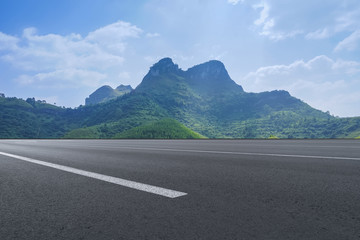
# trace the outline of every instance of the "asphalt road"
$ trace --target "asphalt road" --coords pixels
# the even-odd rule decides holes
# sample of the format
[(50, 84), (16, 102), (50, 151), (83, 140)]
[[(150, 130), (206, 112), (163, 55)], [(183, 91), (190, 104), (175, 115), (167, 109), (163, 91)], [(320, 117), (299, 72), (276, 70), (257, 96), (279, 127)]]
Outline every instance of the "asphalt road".
[[(0, 140), (0, 239), (145, 239), (232, 239), (360, 239), (360, 141), (350, 140), (163, 140)], [(52, 168), (54, 164), (140, 183), (181, 192), (187, 194), (172, 198)], [(26, 161), (28, 159), (53, 164), (49, 167)], [(19, 157), (13, 157), (5, 154), (12, 154)]]

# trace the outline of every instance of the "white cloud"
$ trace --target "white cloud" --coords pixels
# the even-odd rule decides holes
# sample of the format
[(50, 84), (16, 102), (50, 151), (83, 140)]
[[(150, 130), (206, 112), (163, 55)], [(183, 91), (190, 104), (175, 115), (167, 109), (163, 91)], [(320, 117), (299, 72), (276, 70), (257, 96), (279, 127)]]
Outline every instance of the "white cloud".
[(130, 79), (131, 74), (129, 72), (125, 71), (124, 72), (120, 72), (118, 75), (118, 78), (123, 80), (127, 80)]
[(270, 5), (266, 2), (261, 2), (261, 3), (254, 5), (253, 4), (253, 9), (258, 10), (256, 9), (261, 9), (259, 18), (254, 21), (254, 25), (260, 28), (260, 30), (259, 34), (262, 35), (267, 36), (271, 36), (272, 34), (272, 29), (275, 25), (275, 21), (273, 18), (269, 18)]
[(228, 0), (227, 2), (233, 5), (237, 5), (240, 1), (241, 3), (245, 1), (244, 0)]
[(57, 86), (65, 86), (76, 88), (80, 86), (97, 86), (108, 77), (109, 72), (113, 72), (115, 77), (121, 70), (121, 66), (125, 60), (124, 53), (126, 49), (127, 39), (139, 37), (142, 32), (141, 29), (126, 22), (120, 21), (90, 32), (85, 38), (78, 34), (71, 34), (66, 36), (54, 34), (39, 35), (35, 28), (25, 28), (21, 38), (17, 38), (0, 32), (0, 60), (11, 63), (12, 65), (25, 73), (17, 78), (16, 81), (22, 84), (28, 84), (46, 86), (52, 87)]
[(278, 65), (263, 67), (254, 72), (252, 72), (245, 76), (243, 85), (246, 90), (256, 92), (265, 91), (269, 91), (277, 89), (283, 89), (288, 91), (294, 96), (299, 98), (314, 107), (325, 111), (329, 110), (333, 114), (343, 116), (360, 116), (360, 110), (358, 106), (360, 106), (360, 62), (339, 60), (333, 60), (326, 56), (318, 56), (307, 62), (300, 60), (288, 65)]
[(351, 32), (353, 33), (338, 43), (334, 49), (335, 53), (343, 50), (348, 50), (350, 51), (355, 50), (359, 47), (360, 33), (360, 9), (355, 7), (351, 8), (353, 9), (347, 8), (341, 9), (334, 17), (327, 19), (328, 25), (324, 28), (308, 34), (306, 36), (307, 39), (321, 39), (328, 38), (332, 36), (340, 33), (344, 34), (345, 33)]
[(324, 39), (329, 37), (330, 36), (330, 32), (328, 28), (322, 28), (324, 29), (319, 29), (316, 31), (308, 33), (305, 37), (307, 39)]
[(360, 5), (354, 1), (345, 1), (337, 3), (334, 1), (321, 2), (313, 1), (309, 3), (302, 1), (295, 1), (289, 2), (285, 1), (263, 0), (258, 0), (256, 4), (251, 6), (256, 13), (252, 27), (259, 35), (266, 37), (274, 41), (277, 41), (292, 38), (301, 34), (304, 34), (305, 39), (326, 39), (340, 33), (349, 32), (353, 32), (360, 28)]
[(357, 10), (349, 11), (345, 12), (338, 16), (335, 20), (334, 28), (336, 32), (350, 31), (354, 31), (354, 30), (359, 28), (360, 26), (360, 9), (355, 9)]
[(94, 43), (103, 49), (113, 53), (117, 53), (121, 54), (125, 50), (126, 44), (124, 41), (124, 39), (132, 37), (133, 38), (137, 38), (143, 31), (139, 28), (126, 22), (119, 21), (117, 22), (98, 29), (94, 31), (89, 33), (85, 40), (87, 42)]
[(288, 38), (292, 38), (298, 35), (303, 33), (303, 31), (299, 30), (293, 30), (295, 31), (285, 32), (278, 32), (264, 31), (259, 34), (262, 35), (269, 37), (271, 40), (278, 41), (283, 40)]
[(291, 38), (299, 34), (303, 33), (303, 31), (297, 30), (287, 31), (289, 32), (283, 31), (276, 31), (274, 30), (275, 24), (275, 18), (271, 17), (270, 18), (270, 13), (271, 7), (269, 3), (265, 1), (263, 1), (260, 3), (252, 6), (254, 10), (261, 9), (260, 13), (259, 18), (254, 21), (254, 25), (258, 28), (260, 29), (258, 33), (262, 36), (265, 36), (272, 40), (276, 41), (283, 40), (287, 38)]
[(97, 87), (102, 80), (106, 79), (106, 74), (99, 73), (99, 72), (80, 69), (76, 69), (67, 68), (67, 69), (56, 70), (56, 71), (43, 73), (39, 73), (32, 75), (21, 75), (15, 80), (22, 85), (29, 85), (35, 83), (37, 88), (50, 88), (63, 89), (70, 88), (93, 87)]
[(0, 51), (3, 50), (15, 50), (19, 41), (19, 39), (15, 37), (11, 36), (8, 35), (1, 32), (0, 33)]
[(116, 41), (121, 41), (129, 37), (138, 37), (139, 35), (142, 31), (141, 29), (127, 22), (119, 21), (118, 22), (102, 27), (92, 32), (90, 32), (86, 38), (88, 40), (100, 43), (100, 44), (113, 43)]
[(268, 24), (266, 23), (268, 22), (272, 22), (271, 27), (273, 26), (274, 22), (274, 20), (272, 19), (267, 19), (269, 18), (269, 14), (270, 6), (267, 2), (262, 2), (262, 3), (254, 5), (253, 6), (254, 9), (262, 9), (260, 13), (260, 15), (258, 19), (254, 21), (254, 24), (259, 26)]
[(0, 32), (0, 61), (8, 63), (13, 67), (15, 76), (11, 79), (19, 89), (27, 94), (41, 96), (62, 96), (58, 100), (58, 104), (74, 107), (82, 103), (87, 95), (102, 85), (109, 84), (107, 85), (117, 86), (121, 83), (132, 81), (124, 70), (129, 71), (129, 61), (135, 61), (132, 57), (134, 54), (133, 46), (130, 39), (142, 37), (143, 30), (127, 22), (118, 21), (90, 32), (84, 36), (75, 33), (67, 35), (53, 34), (39, 34), (36, 28), (28, 28), (24, 29), (22, 35), (18, 37), (5, 34)]
[(334, 50), (334, 51), (338, 51), (345, 50), (352, 51), (358, 49), (358, 48), (360, 44), (360, 30), (356, 30), (349, 36), (345, 38), (345, 39), (338, 43)]
[(161, 35), (158, 33), (148, 33), (147, 32), (146, 37), (151, 38), (158, 37)]
[[(316, 16), (317, 21), (305, 21), (304, 28), (308, 32), (305, 36), (306, 39), (326, 39), (334, 36), (341, 33), (353, 32), (360, 28), (360, 6), (358, 3), (354, 5), (355, 2), (351, 3), (346, 1), (338, 2), (336, 11), (331, 12), (327, 10), (325, 14), (321, 13), (322, 9), (319, 9), (318, 13)], [(328, 3), (319, 3), (318, 7), (322, 6), (323, 9), (328, 9), (335, 7), (329, 0)], [(302, 19), (310, 19), (315, 17), (311, 15), (307, 16), (305, 12), (301, 12)], [(313, 12), (310, 9), (309, 13)], [(296, 20), (301, 21), (301, 18)], [(309, 6), (311, 7), (311, 3)]]

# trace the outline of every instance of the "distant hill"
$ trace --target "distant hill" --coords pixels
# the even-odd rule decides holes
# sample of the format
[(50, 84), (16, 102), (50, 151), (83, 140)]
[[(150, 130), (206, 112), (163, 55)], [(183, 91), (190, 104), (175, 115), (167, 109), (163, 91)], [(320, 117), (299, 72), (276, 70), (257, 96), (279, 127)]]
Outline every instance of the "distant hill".
[(85, 105), (88, 105), (101, 103), (114, 99), (127, 93), (129, 93), (134, 89), (129, 85), (121, 85), (114, 89), (111, 87), (107, 85), (106, 85), (99, 88), (94, 92), (87, 98), (85, 100)]
[[(173, 119), (190, 129), (208, 138), (269, 138), (274, 136), (280, 138), (355, 138), (360, 136), (360, 117), (348, 118), (336, 118), (324, 112), (317, 110), (283, 90), (258, 93), (249, 93), (231, 79), (223, 63), (219, 61), (211, 61), (192, 67), (185, 71), (181, 69), (168, 58), (164, 58), (152, 66), (138, 87), (127, 94), (115, 97), (112, 101), (107, 101), (109, 95), (113, 92), (111, 87), (103, 87), (94, 92), (91, 96), (100, 95), (96, 104), (89, 104), (73, 109), (65, 109), (50, 105), (31, 99), (26, 101), (18, 99), (0, 98), (0, 138), (57, 138), (61, 137), (92, 138), (111, 138), (125, 136), (125, 134), (136, 134), (145, 135), (147, 129), (157, 122), (165, 118)], [(154, 127), (162, 128), (158, 124)]]
[(0, 138), (50, 138), (59, 137), (73, 128), (77, 128), (81, 126), (80, 124), (72, 123), (72, 120), (68, 118), (68, 113), (69, 113), (75, 110), (61, 108), (44, 102), (33, 98), (28, 98), (26, 101), (21, 99), (0, 97)]

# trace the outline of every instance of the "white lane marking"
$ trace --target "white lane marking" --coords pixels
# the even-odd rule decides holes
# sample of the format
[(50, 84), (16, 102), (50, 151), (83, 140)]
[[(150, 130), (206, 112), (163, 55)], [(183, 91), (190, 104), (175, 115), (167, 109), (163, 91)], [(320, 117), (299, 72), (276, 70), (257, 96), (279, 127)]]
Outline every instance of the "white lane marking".
[(300, 158), (306, 158), (325, 159), (346, 160), (353, 160), (360, 161), (360, 158), (348, 157), (341, 157), (323, 156), (301, 155), (283, 154), (261, 153), (238, 152), (223, 151), (201, 150), (180, 149), (160, 148), (148, 148), (126, 147), (119, 146), (115, 147), (105, 146), (101, 148), (118, 148), (134, 150), (144, 150), (159, 151), (180, 152), (201, 153), (221, 154), (242, 155), (263, 156), (287, 157)]
[(60, 170), (91, 178), (97, 179), (103, 181), (115, 184), (134, 189), (142, 191), (159, 195), (170, 198), (176, 198), (182, 196), (187, 195), (187, 193), (177, 191), (160, 187), (155, 186), (141, 183), (137, 182), (109, 176), (97, 173), (87, 171), (65, 166), (47, 162), (26, 157), (16, 155), (3, 152), (0, 152), (0, 154), (6, 156), (28, 162)]

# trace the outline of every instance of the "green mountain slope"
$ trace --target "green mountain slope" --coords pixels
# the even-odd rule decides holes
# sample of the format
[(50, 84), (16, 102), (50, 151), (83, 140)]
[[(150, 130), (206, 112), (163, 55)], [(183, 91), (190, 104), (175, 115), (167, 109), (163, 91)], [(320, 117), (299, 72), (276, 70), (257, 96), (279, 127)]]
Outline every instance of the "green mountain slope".
[(205, 138), (205, 137), (191, 130), (175, 120), (167, 118), (148, 124), (137, 127), (131, 129), (115, 135), (114, 138), (121, 138), (142, 139), (194, 139)]
[(41, 101), (37, 101), (33, 98), (29, 98), (25, 101), (17, 98), (0, 98), (0, 138), (58, 138), (64, 135), (64, 133), (72, 129), (80, 127), (81, 125), (71, 121), (66, 115), (75, 110), (57, 107), (53, 105), (47, 104)]
[(0, 137), (45, 138), (61, 137), (90, 138), (112, 138), (119, 135), (125, 131), (166, 118), (174, 119), (197, 133), (210, 138), (267, 138), (271, 135), (282, 138), (354, 138), (360, 136), (360, 118), (336, 118), (326, 113), (315, 109), (298, 99), (293, 97), (287, 91), (275, 91), (259, 93), (248, 93), (231, 79), (223, 64), (218, 61), (212, 61), (195, 66), (185, 71), (180, 69), (170, 58), (165, 58), (154, 64), (139, 86), (129, 93), (108, 101), (98, 104), (84, 106), (74, 109), (64, 109), (38, 102), (32, 103), (4, 98), (0, 102)]

